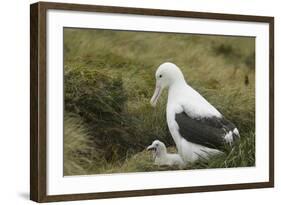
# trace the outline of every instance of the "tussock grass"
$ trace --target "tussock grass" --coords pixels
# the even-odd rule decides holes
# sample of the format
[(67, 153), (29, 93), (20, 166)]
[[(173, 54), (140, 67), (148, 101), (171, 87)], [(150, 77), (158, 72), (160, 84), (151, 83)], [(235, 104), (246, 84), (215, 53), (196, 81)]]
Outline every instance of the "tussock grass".
[[(188, 83), (199, 92), (221, 112), (229, 119), (235, 123), (240, 132), (241, 140), (233, 149), (227, 148), (225, 155), (215, 157), (209, 160), (201, 160), (190, 165), (185, 169), (237, 167), (255, 166), (255, 49), (254, 38), (195, 35), (167, 34), (144, 32), (127, 32), (103, 30), (73, 29), (64, 29), (64, 72), (65, 102), (65, 138), (71, 138), (73, 142), (65, 140), (65, 158), (64, 162), (65, 170), (65, 175), (146, 171), (165, 170), (171, 170), (171, 167), (155, 167), (145, 149), (153, 140), (159, 139), (172, 149), (175, 145), (167, 129), (165, 111), (167, 96), (167, 92), (163, 93), (155, 109), (149, 105), (150, 98), (153, 93), (155, 84), (154, 75), (156, 68), (162, 63), (168, 61), (175, 63), (181, 68)], [(73, 114), (80, 123), (73, 123)]]
[(102, 150), (98, 148), (96, 144), (90, 139), (90, 135), (88, 130), (85, 126), (82, 120), (78, 117), (67, 114), (64, 118), (64, 168), (64, 175), (80, 175), (89, 174), (88, 170), (94, 167), (99, 167), (100, 163), (103, 161)]

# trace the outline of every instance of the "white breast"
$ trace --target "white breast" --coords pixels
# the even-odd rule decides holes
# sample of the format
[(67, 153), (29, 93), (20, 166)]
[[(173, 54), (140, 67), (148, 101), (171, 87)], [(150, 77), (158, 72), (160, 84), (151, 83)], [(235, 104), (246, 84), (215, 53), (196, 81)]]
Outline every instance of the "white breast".
[(202, 96), (196, 91), (193, 88), (186, 84), (182, 85), (183, 84), (179, 85), (176, 85), (169, 88), (168, 98), (167, 109), (168, 112), (173, 112), (178, 113), (183, 111), (184, 110), (190, 117), (197, 118), (210, 117), (214, 116), (217, 117), (221, 117), (221, 113), (214, 107)]
[(177, 166), (183, 167), (184, 166), (184, 162), (179, 154), (171, 154), (167, 153), (162, 155), (161, 155), (155, 158), (155, 164), (160, 165)]

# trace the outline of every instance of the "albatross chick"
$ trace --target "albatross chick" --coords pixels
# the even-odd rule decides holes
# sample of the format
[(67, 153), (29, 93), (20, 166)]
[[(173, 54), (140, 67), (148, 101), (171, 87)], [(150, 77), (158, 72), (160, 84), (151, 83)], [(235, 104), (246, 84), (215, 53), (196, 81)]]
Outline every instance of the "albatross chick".
[(164, 143), (158, 140), (155, 140), (151, 145), (147, 147), (147, 150), (152, 150), (154, 155), (155, 160), (154, 162), (155, 164), (160, 166), (161, 165), (175, 166), (179, 166), (181, 169), (184, 165), (184, 163), (182, 159), (179, 154), (169, 153), (168, 154), (167, 149)]

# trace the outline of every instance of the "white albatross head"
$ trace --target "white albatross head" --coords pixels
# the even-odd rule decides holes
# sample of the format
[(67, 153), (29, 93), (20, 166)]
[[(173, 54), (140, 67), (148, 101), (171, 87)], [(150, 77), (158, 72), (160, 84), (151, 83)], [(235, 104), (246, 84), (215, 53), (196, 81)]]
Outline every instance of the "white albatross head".
[(162, 155), (167, 153), (167, 151), (166, 147), (164, 143), (158, 140), (154, 140), (156, 141), (153, 141), (153, 143), (147, 147), (147, 150), (151, 150), (154, 151), (155, 155), (159, 157), (162, 156)]
[(164, 88), (170, 87), (170, 86), (176, 82), (185, 82), (184, 77), (181, 71), (175, 64), (168, 62), (161, 64), (158, 68), (155, 74), (156, 81), (156, 85), (154, 93), (150, 101), (151, 104), (154, 108)]

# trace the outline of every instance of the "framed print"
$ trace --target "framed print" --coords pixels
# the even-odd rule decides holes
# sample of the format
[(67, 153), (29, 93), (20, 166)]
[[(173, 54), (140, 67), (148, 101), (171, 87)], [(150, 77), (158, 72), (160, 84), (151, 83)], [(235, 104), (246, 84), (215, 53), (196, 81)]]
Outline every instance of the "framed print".
[(243, 189), (273, 187), (274, 183), (274, 17), (163, 10), (39, 2), (31, 5), (30, 22), (31, 103), (30, 170), (30, 199), (39, 202), (44, 202), (169, 194)]

